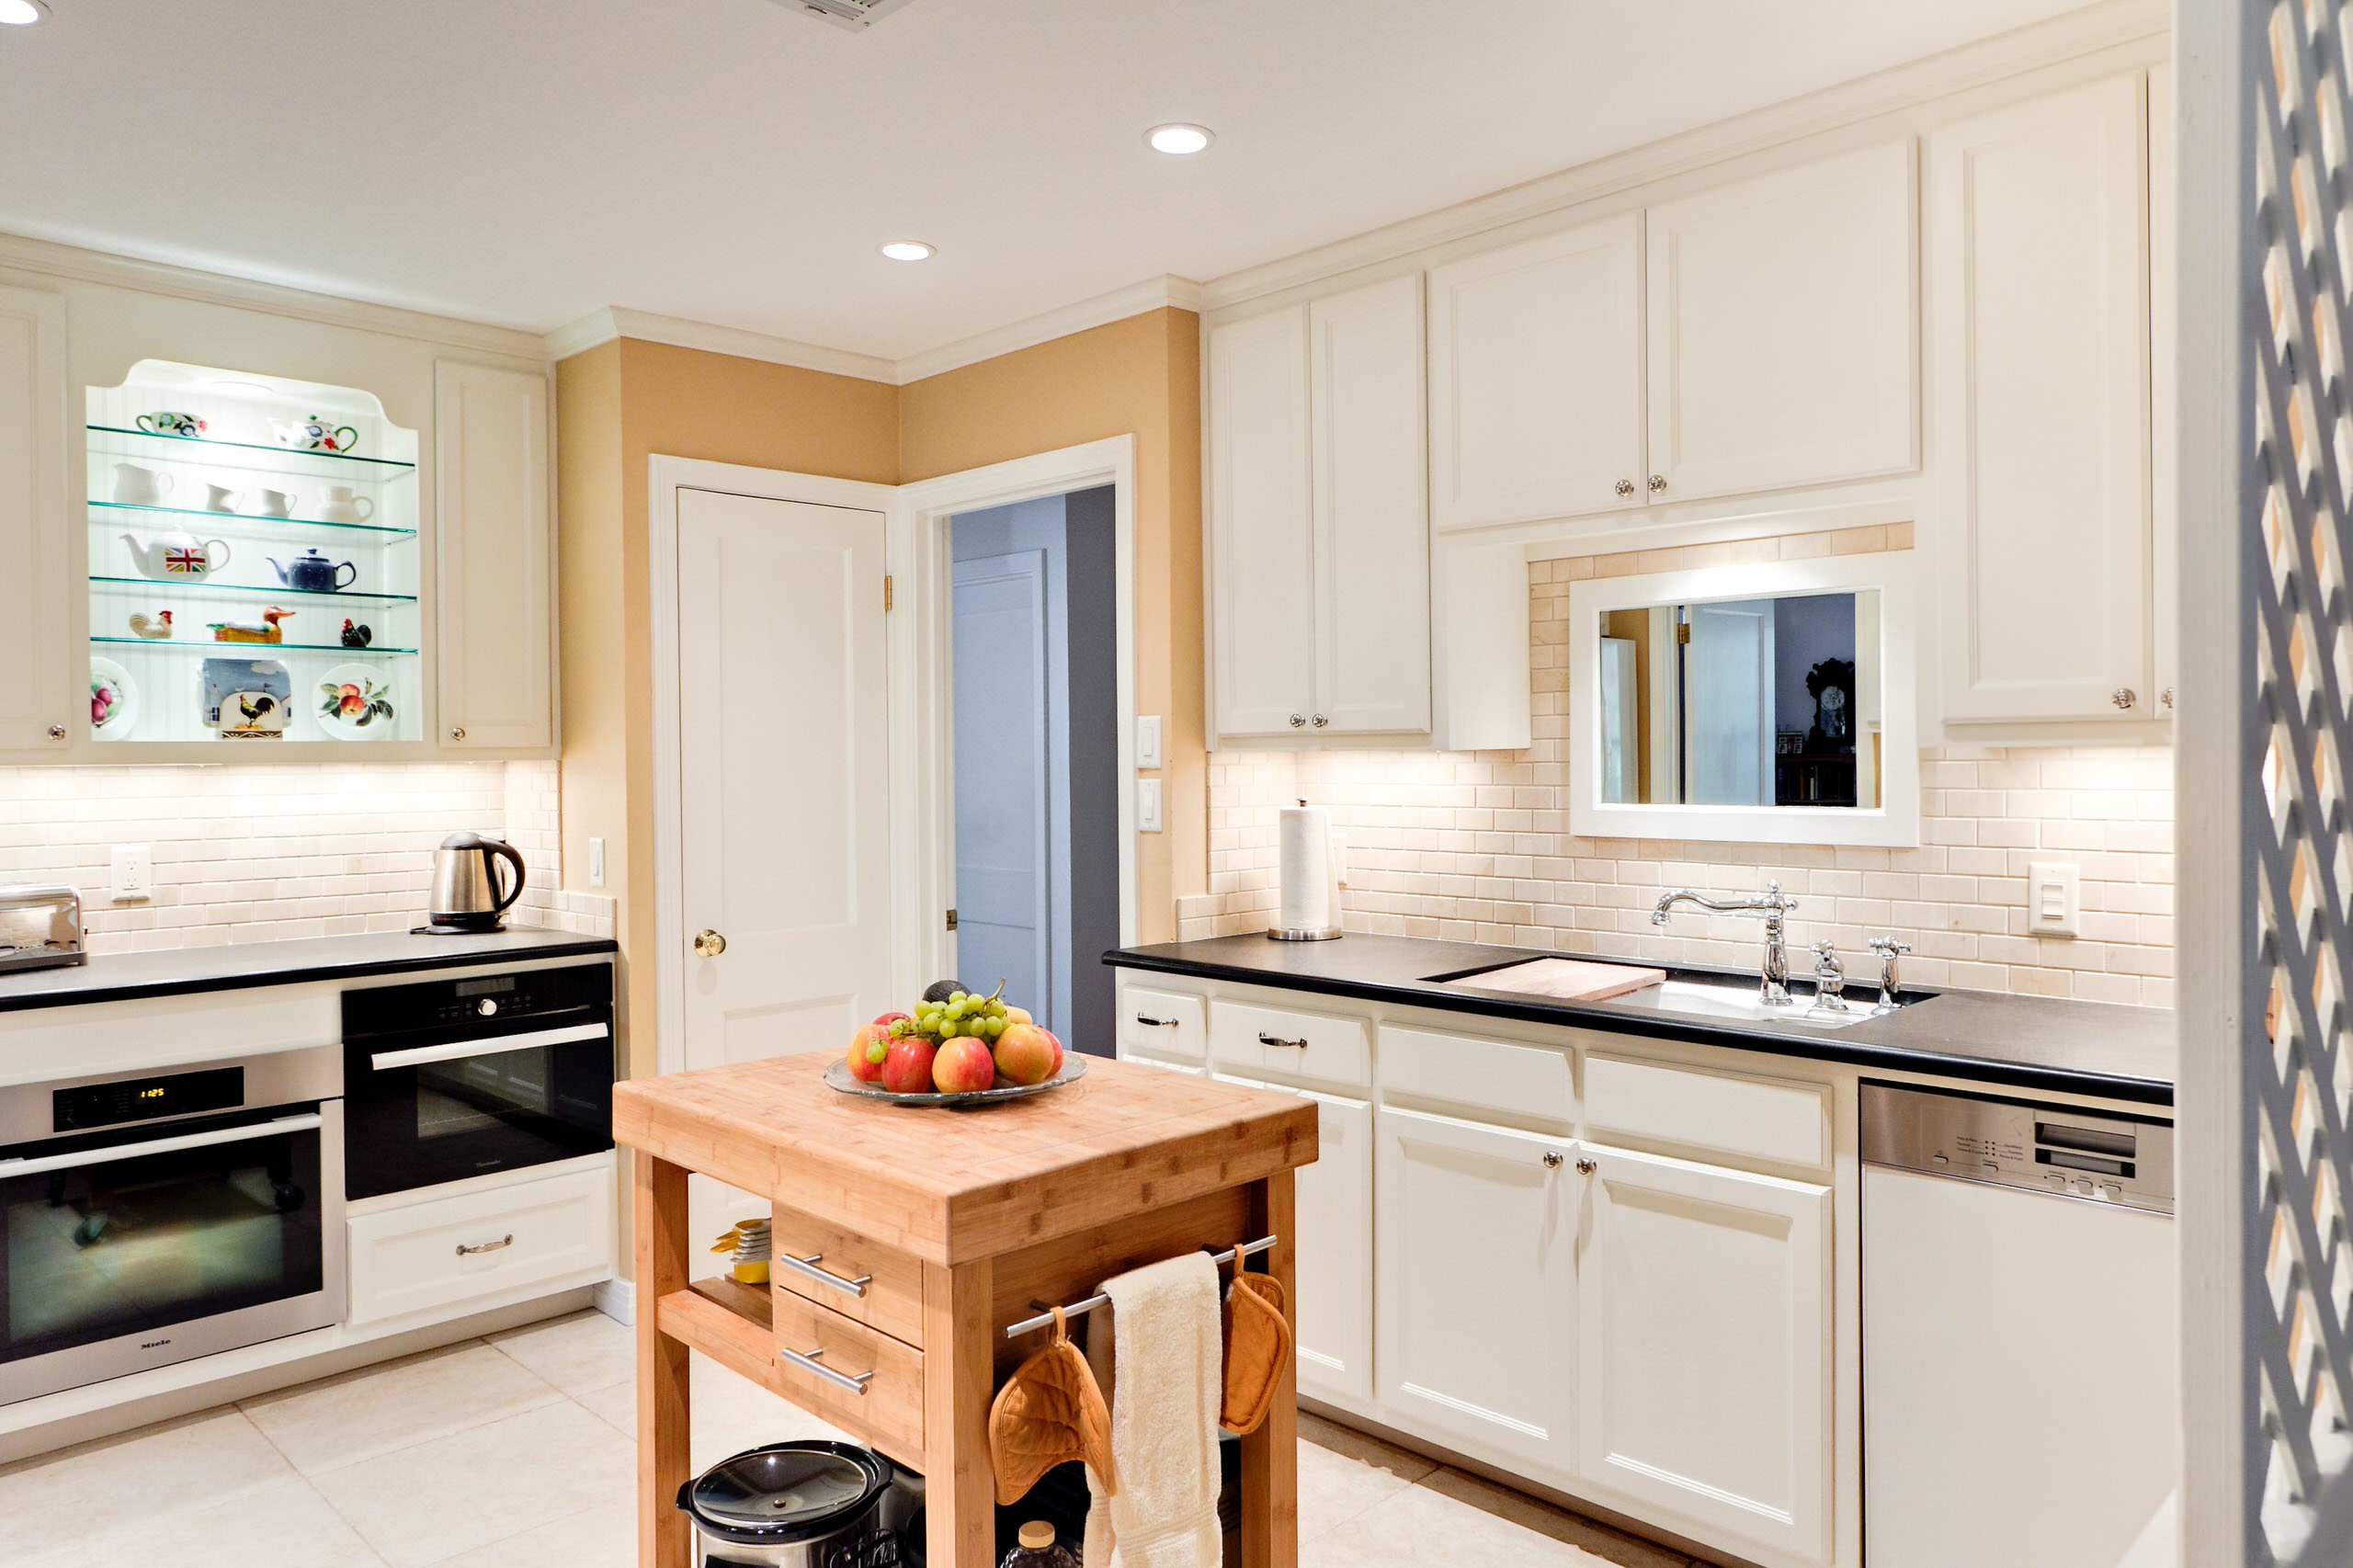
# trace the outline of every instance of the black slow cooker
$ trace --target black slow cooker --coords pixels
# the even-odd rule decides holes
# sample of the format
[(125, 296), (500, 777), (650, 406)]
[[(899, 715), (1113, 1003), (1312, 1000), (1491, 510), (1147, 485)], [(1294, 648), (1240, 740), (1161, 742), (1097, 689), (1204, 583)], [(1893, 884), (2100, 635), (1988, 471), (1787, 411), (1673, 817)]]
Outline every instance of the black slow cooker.
[(899, 1562), (899, 1540), (883, 1514), (893, 1479), (890, 1464), (864, 1448), (833, 1441), (802, 1440), (765, 1446), (733, 1456), (681, 1486), (676, 1504), (693, 1522), (699, 1537), (697, 1565), (780, 1565), (784, 1568), (892, 1568)]

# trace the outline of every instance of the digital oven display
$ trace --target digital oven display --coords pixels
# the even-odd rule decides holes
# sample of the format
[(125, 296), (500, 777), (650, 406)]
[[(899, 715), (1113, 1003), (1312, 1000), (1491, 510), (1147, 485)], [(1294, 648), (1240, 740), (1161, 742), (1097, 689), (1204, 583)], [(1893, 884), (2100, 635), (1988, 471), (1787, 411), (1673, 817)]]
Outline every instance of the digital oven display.
[(509, 993), (516, 989), (516, 978), (510, 975), (456, 982), (453, 987), (455, 994), (460, 997), (472, 997)]
[(243, 1068), (224, 1067), (173, 1074), (77, 1086), (52, 1091), (53, 1131), (60, 1132), (86, 1130), (152, 1119), (237, 1108), (244, 1104)]

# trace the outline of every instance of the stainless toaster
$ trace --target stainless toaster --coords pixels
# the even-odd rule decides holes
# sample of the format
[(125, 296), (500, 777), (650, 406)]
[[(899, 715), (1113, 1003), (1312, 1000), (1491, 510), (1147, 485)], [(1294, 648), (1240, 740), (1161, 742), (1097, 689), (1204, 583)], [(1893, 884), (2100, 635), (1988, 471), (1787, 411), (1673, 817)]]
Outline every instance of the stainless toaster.
[(0, 971), (85, 963), (87, 959), (81, 920), (81, 899), (74, 887), (61, 885), (0, 885)]

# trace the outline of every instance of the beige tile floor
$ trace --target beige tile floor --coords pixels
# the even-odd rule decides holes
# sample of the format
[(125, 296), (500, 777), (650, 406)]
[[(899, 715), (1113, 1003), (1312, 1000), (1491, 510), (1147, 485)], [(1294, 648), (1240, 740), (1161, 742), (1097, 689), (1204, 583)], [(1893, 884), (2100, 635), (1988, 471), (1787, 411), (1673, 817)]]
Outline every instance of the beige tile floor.
[[(632, 1339), (630, 1330), (593, 1311), (285, 1391), (0, 1468), (0, 1566), (43, 1568), (149, 1562), (203, 1568), (634, 1568)], [(1384, 1568), (1395, 1564), (1476, 1564), (1487, 1568), (1684, 1568), (1686, 1559), (1341, 1427), (1303, 1416), (1300, 1477), (1302, 1568)], [(829, 1435), (829, 1429), (715, 1364), (695, 1360), (693, 1451), (697, 1466), (779, 1437)]]

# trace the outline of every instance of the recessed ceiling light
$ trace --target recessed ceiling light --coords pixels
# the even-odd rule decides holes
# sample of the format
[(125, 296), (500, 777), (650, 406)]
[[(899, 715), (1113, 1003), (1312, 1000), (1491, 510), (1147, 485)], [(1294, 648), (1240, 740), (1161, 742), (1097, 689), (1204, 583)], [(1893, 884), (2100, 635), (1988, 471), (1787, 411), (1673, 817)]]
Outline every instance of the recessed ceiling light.
[(49, 9), (42, 0), (0, 0), (0, 25), (27, 26), (40, 22), (49, 16)]
[(926, 243), (914, 240), (903, 240), (883, 244), (880, 248), (882, 255), (894, 261), (914, 262), (928, 259), (936, 254), (935, 247)]
[(1213, 132), (1199, 125), (1180, 122), (1156, 126), (1146, 133), (1146, 142), (1155, 150), (1164, 153), (1179, 156), (1196, 154), (1207, 149), (1213, 140)]

